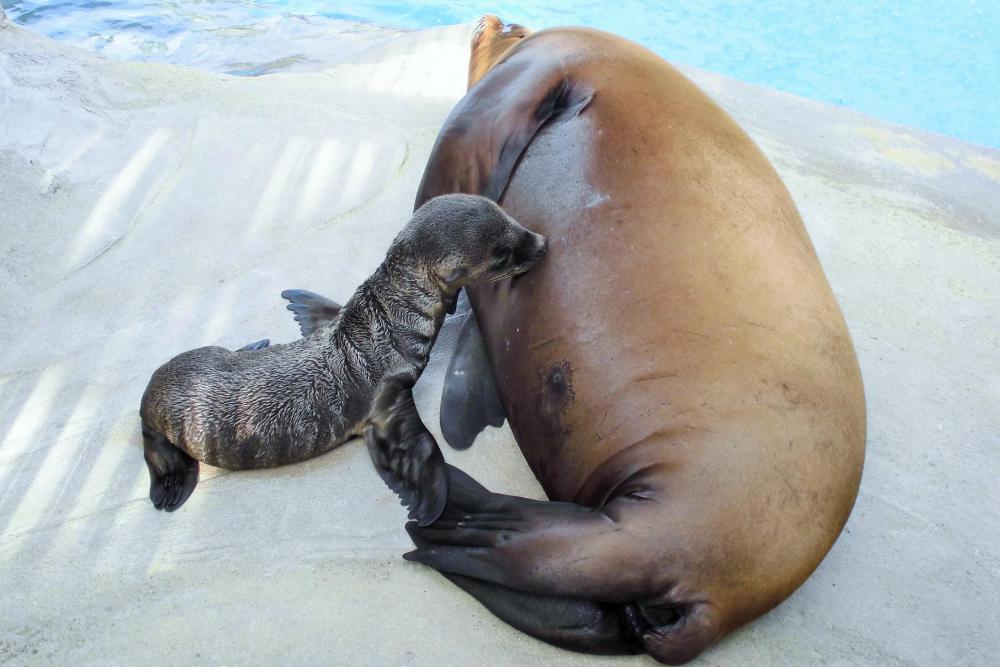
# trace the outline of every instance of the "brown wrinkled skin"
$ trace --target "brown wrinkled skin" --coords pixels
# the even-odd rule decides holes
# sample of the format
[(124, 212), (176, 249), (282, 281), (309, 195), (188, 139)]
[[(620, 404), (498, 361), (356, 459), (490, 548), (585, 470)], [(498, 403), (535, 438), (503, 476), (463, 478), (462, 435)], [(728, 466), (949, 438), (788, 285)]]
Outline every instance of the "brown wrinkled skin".
[[(500, 203), (514, 218), (549, 238), (549, 256), (531, 273), (515, 281), (471, 288), (471, 299), (485, 337), (511, 427), (528, 462), (550, 498), (598, 507), (635, 489), (647, 499), (620, 513), (629, 572), (623, 572), (611, 550), (600, 572), (633, 588), (636, 578), (668, 599), (709, 602), (716, 638), (768, 611), (788, 596), (814, 571), (841, 531), (854, 503), (862, 471), (866, 432), (865, 402), (857, 360), (845, 323), (790, 194), (758, 147), (718, 105), (660, 57), (626, 40), (587, 29), (557, 29), (531, 34), (498, 57), (493, 72), (522, 64), (562, 71), (569, 81), (591, 86), (594, 98), (580, 115), (543, 126), (522, 155)], [(433, 156), (426, 173), (461, 173), (470, 155), (441, 151)], [(496, 57), (487, 49), (477, 49), (469, 72), (490, 70), (479, 61)], [(436, 195), (433, 177), (420, 195)]]

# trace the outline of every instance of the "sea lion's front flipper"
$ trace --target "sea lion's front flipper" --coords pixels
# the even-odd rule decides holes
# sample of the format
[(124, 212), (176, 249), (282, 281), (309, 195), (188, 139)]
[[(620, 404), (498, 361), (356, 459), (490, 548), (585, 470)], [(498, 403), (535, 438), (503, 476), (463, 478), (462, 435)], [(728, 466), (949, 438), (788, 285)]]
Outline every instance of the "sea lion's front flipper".
[(325, 297), (306, 290), (294, 289), (281, 291), (281, 297), (289, 301), (288, 309), (294, 313), (294, 319), (299, 323), (302, 336), (307, 337), (317, 329), (332, 322), (338, 317), (343, 306)]
[(269, 339), (263, 339), (248, 344), (236, 350), (238, 352), (247, 351), (251, 351), (260, 350), (268, 347), (270, 343)]
[(430, 525), (440, 516), (446, 506), (448, 491), (448, 478), (445, 461), (434, 438), (420, 419), (409, 388), (399, 388), (391, 383), (382, 389), (376, 403), (371, 421), (365, 430), (365, 438), (371, 458), (380, 476), (410, 510), (409, 516), (422, 526)]
[[(500, 619), (531, 636), (559, 647), (588, 653), (609, 655), (638, 653), (642, 650), (634, 636), (627, 632), (625, 615), (621, 606), (574, 598), (544, 596), (508, 588), (476, 579), (444, 572), (444, 576), (476, 599)], [(430, 549), (434, 545), (410, 529), (411, 538), (418, 547)]]
[(456, 449), (463, 450), (471, 446), (476, 436), (488, 426), (500, 427), (505, 422), (505, 414), (484, 342), (474, 313), (470, 311), (460, 331), (455, 350), (446, 373), (440, 408), (440, 425), (446, 441)]
[(499, 202), (521, 155), (542, 126), (558, 117), (571, 117), (582, 112), (590, 102), (595, 92), (586, 84), (570, 81), (562, 68), (550, 62), (512, 57), (494, 67), (453, 109), (438, 136), (418, 191), (415, 209), (434, 196), (451, 193), (479, 194)]

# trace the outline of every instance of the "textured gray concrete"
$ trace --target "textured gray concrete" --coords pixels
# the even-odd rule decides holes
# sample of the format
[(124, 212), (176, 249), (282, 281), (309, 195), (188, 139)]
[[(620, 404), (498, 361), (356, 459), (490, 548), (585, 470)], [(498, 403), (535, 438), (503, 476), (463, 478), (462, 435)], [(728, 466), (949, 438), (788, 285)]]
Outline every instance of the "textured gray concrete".
[[(277, 295), (285, 287), (304, 287), (344, 300), (378, 262), (391, 237), (405, 220), (436, 130), (463, 89), (467, 28), (404, 35), (324, 72), (239, 79), (171, 67), (106, 61), (8, 25), (0, 32), (0, 662), (96, 664), (610, 664), (548, 647), (505, 626), (437, 574), (402, 560), (404, 511), (373, 473), (362, 445), (353, 443), (311, 462), (276, 470), (232, 474), (203, 467), (202, 482), (186, 505), (173, 516), (155, 512), (149, 503), (136, 414), (139, 398), (152, 369), (179, 351), (211, 342), (234, 347), (258, 338), (293, 339), (298, 331)], [(702, 656), (704, 665), (866, 664), (1000, 665), (1000, 153), (691, 69), (690, 75), (735, 115), (773, 159), (801, 209), (854, 335), (866, 382), (870, 415), (869, 452), (861, 494), (847, 530), (814, 576), (787, 603)], [(486, 433), (470, 451), (445, 455), (496, 490), (541, 497), (506, 427)], [(442, 374), (456, 332), (449, 326), (417, 391), (419, 408), (435, 432)]]

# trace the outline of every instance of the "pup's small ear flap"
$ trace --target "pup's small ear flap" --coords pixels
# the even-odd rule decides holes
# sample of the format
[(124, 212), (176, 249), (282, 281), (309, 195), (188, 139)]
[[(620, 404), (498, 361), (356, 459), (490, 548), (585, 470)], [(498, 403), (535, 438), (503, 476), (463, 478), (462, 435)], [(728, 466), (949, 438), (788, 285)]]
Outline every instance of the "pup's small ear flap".
[(468, 274), (468, 270), (465, 268), (456, 268), (451, 271), (444, 279), (447, 284), (451, 284), (463, 278)]

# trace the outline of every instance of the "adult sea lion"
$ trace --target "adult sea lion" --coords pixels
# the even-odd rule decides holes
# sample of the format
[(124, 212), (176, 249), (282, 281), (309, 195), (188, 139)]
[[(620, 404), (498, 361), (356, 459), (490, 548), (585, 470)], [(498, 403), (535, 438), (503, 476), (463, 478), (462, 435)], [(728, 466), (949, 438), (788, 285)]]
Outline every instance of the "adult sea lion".
[(418, 417), (410, 390), (425, 366), (443, 320), (463, 286), (485, 279), (498, 280), (527, 271), (546, 253), (545, 238), (524, 228), (487, 198), (468, 195), (448, 195), (426, 202), (392, 242), (383, 263), (344, 306), (304, 291), (285, 291), (305, 337), (289, 344), (270, 346), (265, 339), (234, 352), (217, 346), (198, 348), (175, 357), (155, 371), (143, 396), (140, 409), (145, 456), (151, 479), (150, 498), (157, 509), (175, 510), (182, 505), (197, 484), (198, 461), (233, 470), (270, 467), (306, 460), (363, 433), (377, 471), (411, 509), (411, 517), (426, 525), (442, 512), (447, 494), (447, 474), (437, 445)]
[[(595, 653), (646, 652), (663, 663), (683, 663), (732, 630), (768, 611), (791, 594), (819, 564), (846, 523), (858, 490), (864, 457), (866, 418), (861, 374), (844, 320), (792, 199), (763, 153), (719, 106), (658, 55), (618, 37), (590, 29), (552, 29), (510, 40), (495, 17), (484, 20), (471, 49), (471, 88), (446, 121), (427, 164), (416, 205), (445, 192), (478, 192), (500, 201), (509, 213), (550, 240), (547, 262), (517, 281), (469, 287), (474, 312), (447, 380), (441, 426), (449, 440), (465, 447), (484, 424), (508, 417), (519, 446), (552, 503), (493, 494), (452, 468), (449, 506), (431, 527), (408, 526), (418, 548), (405, 557), (437, 568), (501, 618), (535, 637), (566, 648)], [(473, 372), (488, 357), (497, 385)], [(467, 409), (459, 399), (469, 394), (488, 405)]]

